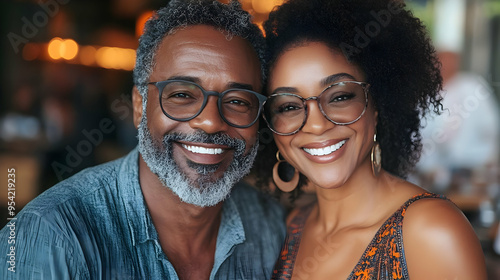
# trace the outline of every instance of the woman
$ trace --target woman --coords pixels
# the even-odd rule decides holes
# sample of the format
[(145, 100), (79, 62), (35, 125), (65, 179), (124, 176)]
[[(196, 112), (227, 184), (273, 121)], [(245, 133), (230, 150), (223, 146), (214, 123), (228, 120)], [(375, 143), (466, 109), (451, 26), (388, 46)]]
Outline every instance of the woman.
[[(441, 279), (486, 279), (484, 260), (481, 248), (473, 230), (463, 214), (446, 198), (431, 193), (402, 179), (418, 159), (421, 148), (419, 129), (421, 117), (430, 110), (439, 111), (441, 82), (438, 60), (422, 23), (409, 12), (400, 1), (378, 0), (290, 0), (271, 13), (265, 27), (270, 50), (269, 96), (264, 106), (264, 117), (274, 136), (279, 151), (272, 175), (277, 187), (287, 192), (297, 188), (299, 176), (304, 176), (315, 189), (318, 201), (309, 206), (292, 211), (288, 219), (288, 238), (274, 272), (273, 279)], [(283, 162), (290, 164), (292, 179), (281, 178), (278, 168), (283, 169)]]

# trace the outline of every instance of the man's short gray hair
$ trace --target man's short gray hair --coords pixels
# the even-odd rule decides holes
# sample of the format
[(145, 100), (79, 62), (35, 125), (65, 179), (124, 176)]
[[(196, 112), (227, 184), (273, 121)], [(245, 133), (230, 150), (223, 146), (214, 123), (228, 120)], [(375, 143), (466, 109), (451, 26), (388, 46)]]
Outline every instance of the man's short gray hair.
[(240, 3), (234, 0), (228, 4), (224, 4), (214, 0), (172, 0), (167, 6), (159, 9), (151, 19), (146, 23), (143, 35), (139, 38), (139, 44), (137, 51), (136, 64), (133, 73), (134, 84), (138, 89), (143, 98), (147, 98), (147, 84), (153, 69), (155, 56), (160, 44), (165, 37), (170, 34), (181, 28), (193, 25), (209, 25), (225, 33), (227, 37), (238, 36), (247, 40), (253, 47), (261, 62), (262, 80), (265, 80), (265, 42), (262, 33), (258, 27), (251, 22), (251, 17), (247, 12), (243, 10)]

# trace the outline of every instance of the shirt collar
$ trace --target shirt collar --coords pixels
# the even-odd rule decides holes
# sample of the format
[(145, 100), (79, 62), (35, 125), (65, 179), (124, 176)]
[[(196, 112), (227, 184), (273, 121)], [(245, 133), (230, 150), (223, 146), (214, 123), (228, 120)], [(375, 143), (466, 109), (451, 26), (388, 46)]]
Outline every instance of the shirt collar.
[(241, 217), (234, 199), (230, 196), (224, 203), (222, 211), (221, 225), (220, 225), (217, 243), (218, 248), (223, 248), (224, 244), (232, 246), (240, 243), (245, 240), (245, 233)]
[(131, 233), (132, 241), (132, 245), (135, 246), (148, 240), (157, 239), (157, 234), (152, 222), (152, 220), (147, 208), (142, 192), (139, 181), (139, 153), (136, 147), (125, 157), (120, 169), (118, 183), (118, 197), (122, 204), (125, 215), (126, 222)]
[[(213, 268), (211, 274), (210, 279), (214, 279), (216, 273), (224, 262), (232, 253), (236, 245), (242, 243), (246, 240), (245, 233), (241, 217), (234, 199), (230, 196), (224, 203), (222, 211), (221, 223), (218, 234)], [(233, 187), (234, 192), (237, 187)]]

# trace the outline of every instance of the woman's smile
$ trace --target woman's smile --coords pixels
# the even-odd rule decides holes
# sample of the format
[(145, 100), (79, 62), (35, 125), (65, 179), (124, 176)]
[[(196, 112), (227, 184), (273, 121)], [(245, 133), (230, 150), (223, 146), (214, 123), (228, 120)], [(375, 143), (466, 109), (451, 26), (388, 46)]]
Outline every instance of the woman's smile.
[(311, 144), (304, 147), (302, 149), (307, 153), (314, 156), (321, 156), (328, 155), (340, 149), (346, 142), (346, 140), (343, 140), (335, 144), (324, 147), (316, 148), (314, 148), (315, 144)]

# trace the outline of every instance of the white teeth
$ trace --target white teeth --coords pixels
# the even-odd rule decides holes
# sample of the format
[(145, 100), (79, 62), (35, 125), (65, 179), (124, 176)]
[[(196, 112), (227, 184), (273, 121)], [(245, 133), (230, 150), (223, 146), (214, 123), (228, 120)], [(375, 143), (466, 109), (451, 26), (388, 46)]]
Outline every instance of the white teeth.
[(208, 148), (197, 146), (190, 146), (183, 144), (182, 143), (182, 147), (191, 152), (201, 154), (212, 154), (210, 155), (222, 154), (223, 150), (220, 148)]
[(314, 156), (321, 156), (330, 154), (334, 152), (340, 148), (345, 144), (346, 140), (345, 140), (338, 142), (339, 143), (327, 147), (315, 149), (309, 148), (303, 148), (304, 151)]

